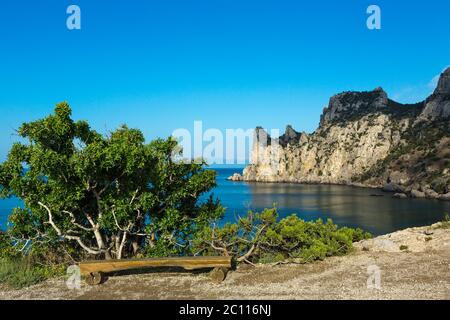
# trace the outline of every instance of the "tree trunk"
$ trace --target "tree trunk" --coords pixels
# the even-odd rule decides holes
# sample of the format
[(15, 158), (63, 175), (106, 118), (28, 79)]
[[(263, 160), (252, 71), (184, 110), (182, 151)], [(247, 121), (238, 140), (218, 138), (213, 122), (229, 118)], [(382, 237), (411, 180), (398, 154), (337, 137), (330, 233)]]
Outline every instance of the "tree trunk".
[(112, 258), (112, 257), (109, 251), (106, 247), (104, 243), (103, 238), (100, 232), (98, 225), (96, 226), (95, 226), (93, 231), (96, 239), (99, 250), (105, 251), (104, 252), (106, 261), (107, 260), (111, 260)]
[(133, 254), (136, 255), (138, 252), (139, 248), (139, 244), (137, 240), (134, 240), (132, 243)]

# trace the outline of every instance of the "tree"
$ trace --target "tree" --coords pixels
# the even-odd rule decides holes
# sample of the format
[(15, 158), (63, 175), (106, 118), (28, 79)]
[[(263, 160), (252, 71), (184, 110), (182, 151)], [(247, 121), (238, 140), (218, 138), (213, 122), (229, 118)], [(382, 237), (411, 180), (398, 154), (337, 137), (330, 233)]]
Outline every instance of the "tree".
[(108, 259), (129, 257), (145, 250), (153, 254), (181, 254), (189, 251), (189, 245), (195, 231), (224, 214), (220, 204), (211, 197), (205, 202), (199, 202), (201, 196), (215, 186), (215, 172), (204, 169), (204, 164), (177, 162), (173, 157), (181, 152), (176, 141), (171, 138), (166, 140), (158, 139), (146, 144), (143, 135), (140, 131), (123, 126), (105, 137), (90, 128), (87, 122), (81, 121), (76, 122), (71, 119), (71, 109), (67, 103), (59, 103), (54, 114), (40, 120), (22, 125), (18, 132), (28, 143), (15, 143), (9, 153), (6, 162), (0, 165), (0, 191), (2, 197), (17, 197), (23, 200), (25, 207), (15, 209), (9, 218), (12, 226), (8, 233), (15, 243), (36, 244), (47, 243), (73, 246), (86, 254)]

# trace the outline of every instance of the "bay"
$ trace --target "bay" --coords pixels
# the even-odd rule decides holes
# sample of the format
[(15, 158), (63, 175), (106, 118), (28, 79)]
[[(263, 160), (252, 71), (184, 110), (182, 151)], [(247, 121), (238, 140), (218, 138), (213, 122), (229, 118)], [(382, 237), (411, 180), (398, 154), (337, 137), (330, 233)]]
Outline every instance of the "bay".
[[(260, 211), (275, 205), (278, 209), (280, 219), (296, 213), (300, 218), (309, 221), (319, 219), (325, 220), (330, 218), (340, 226), (359, 227), (376, 235), (384, 234), (411, 227), (430, 225), (443, 219), (445, 213), (450, 213), (450, 202), (421, 199), (394, 199), (391, 194), (371, 189), (334, 185), (307, 185), (280, 183), (256, 183), (227, 181), (227, 178), (235, 173), (242, 173), (243, 168), (214, 168), (217, 172), (217, 187), (211, 192), (220, 199), (222, 204), (227, 210), (221, 223), (236, 222), (239, 216), (244, 216), (248, 210)], [(22, 205), (20, 200), (13, 198), (11, 199), (0, 200), (0, 229), (6, 229), (7, 219), (13, 208)]]
[(401, 199), (393, 198), (392, 194), (373, 189), (336, 185), (311, 185), (280, 183), (252, 183), (227, 181), (228, 177), (235, 173), (242, 173), (242, 169), (216, 168), (218, 185), (214, 191), (214, 195), (220, 198), (222, 205), (228, 209), (223, 222), (235, 222), (237, 217), (245, 214), (248, 209), (259, 211), (265, 208), (272, 207), (275, 203), (281, 219), (294, 213), (304, 220), (326, 219), (330, 218), (340, 226), (359, 227), (377, 236), (406, 228), (429, 225), (442, 220), (445, 214), (450, 212), (450, 202), (422, 199)]

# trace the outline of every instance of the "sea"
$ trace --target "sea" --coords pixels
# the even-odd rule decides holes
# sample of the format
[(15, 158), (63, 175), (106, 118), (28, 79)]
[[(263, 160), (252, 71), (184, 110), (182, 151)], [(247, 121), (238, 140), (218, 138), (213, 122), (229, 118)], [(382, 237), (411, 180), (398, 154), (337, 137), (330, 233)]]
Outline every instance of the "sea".
[[(221, 168), (211, 168), (217, 172), (217, 187), (210, 192), (218, 198), (226, 209), (226, 213), (220, 224), (233, 223), (246, 214), (249, 210), (258, 211), (275, 206), (278, 210), (280, 219), (294, 214), (307, 221), (332, 219), (338, 226), (359, 227), (376, 235), (384, 234), (411, 227), (430, 225), (443, 219), (446, 213), (450, 214), (450, 202), (421, 199), (401, 199), (393, 198), (391, 194), (377, 190), (350, 186), (279, 183), (257, 183), (228, 181), (227, 178), (236, 173), (242, 174), (243, 167)], [(7, 225), (7, 218), (14, 207), (22, 206), (20, 200), (12, 198), (13, 199), (0, 200), (0, 228), (5, 229)]]

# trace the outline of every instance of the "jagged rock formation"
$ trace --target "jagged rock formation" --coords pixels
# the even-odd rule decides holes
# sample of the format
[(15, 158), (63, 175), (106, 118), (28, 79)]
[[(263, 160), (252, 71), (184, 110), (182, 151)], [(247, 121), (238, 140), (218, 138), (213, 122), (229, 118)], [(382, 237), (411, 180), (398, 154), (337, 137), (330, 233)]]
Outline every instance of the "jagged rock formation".
[(248, 181), (345, 184), (383, 188), (396, 194), (403, 199), (402, 193), (414, 197), (439, 198), (445, 200), (450, 199), (450, 67), (441, 76), (435, 92), (426, 100), (417, 104), (405, 105), (389, 99), (386, 93), (380, 87), (370, 92), (345, 92), (332, 97), (328, 107), (324, 109), (318, 129), (312, 134), (296, 132), (290, 125), (286, 129), (286, 133), (277, 139), (272, 139), (262, 127), (256, 128), (251, 163), (244, 171), (244, 179)]
[(448, 68), (441, 76), (439, 80), (438, 85), (436, 89), (432, 95), (425, 101), (425, 107), (419, 118), (420, 121), (429, 120), (433, 120), (441, 118), (446, 118), (450, 117), (450, 68)]

